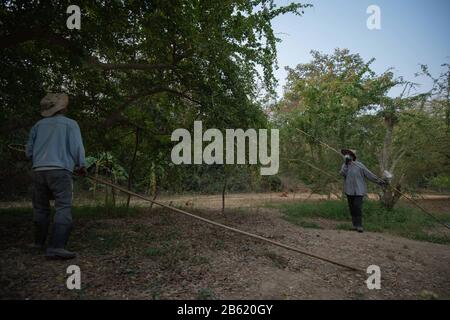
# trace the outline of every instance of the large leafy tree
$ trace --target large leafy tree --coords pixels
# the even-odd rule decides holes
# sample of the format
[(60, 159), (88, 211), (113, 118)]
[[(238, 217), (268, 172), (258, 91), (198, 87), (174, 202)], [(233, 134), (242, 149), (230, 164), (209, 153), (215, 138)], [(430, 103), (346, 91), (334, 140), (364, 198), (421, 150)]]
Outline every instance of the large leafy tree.
[[(40, 98), (48, 91), (65, 91), (71, 95), (70, 115), (80, 122), (88, 149), (91, 153), (99, 151), (122, 153), (123, 161), (138, 163), (142, 161), (160, 163), (167, 154), (167, 135), (176, 127), (191, 127), (193, 119), (202, 119), (206, 125), (221, 128), (229, 126), (238, 127), (265, 126), (265, 116), (256, 98), (256, 79), (260, 78), (267, 92), (272, 92), (274, 82), (273, 69), (276, 59), (276, 39), (270, 22), (279, 15), (289, 13), (300, 15), (308, 5), (294, 4), (279, 7), (271, 0), (202, 1), (198, 0), (110, 1), (77, 1), (81, 11), (81, 30), (66, 28), (68, 1), (2, 1), (0, 8), (0, 102), (2, 106), (0, 133), (2, 141), (23, 141), (29, 127), (39, 118), (37, 110)], [(152, 153), (153, 157), (132, 157), (137, 129), (141, 134), (140, 147)]]
[[(305, 165), (305, 161), (312, 164), (326, 172), (336, 172), (338, 156), (316, 141), (321, 140), (332, 146), (355, 147), (364, 153), (360, 147), (374, 142), (367, 139), (367, 132), (360, 123), (361, 113), (365, 108), (379, 103), (380, 99), (394, 84), (392, 74), (388, 72), (380, 76), (376, 75), (370, 68), (373, 59), (367, 62), (362, 59), (360, 55), (351, 53), (346, 49), (337, 49), (331, 54), (325, 54), (312, 50), (312, 62), (300, 64), (293, 69), (288, 68), (288, 75), (284, 96), (277, 108), (276, 119), (282, 129), (283, 141), (281, 154), (290, 161), (284, 162), (288, 170), (295, 170), (303, 180), (319, 190), (326, 191), (332, 191), (336, 180), (320, 171), (309, 168)], [(301, 132), (306, 132), (315, 138), (311, 138)], [(301, 160), (292, 162), (293, 158)], [(298, 147), (292, 149), (293, 144)]]
[[(330, 177), (323, 172), (335, 172), (341, 163), (339, 157), (319, 143), (300, 132), (304, 131), (334, 147), (351, 147), (358, 150), (363, 161), (380, 176), (386, 170), (395, 175), (392, 184), (396, 189), (423, 186), (429, 177), (448, 170), (448, 162), (446, 148), (448, 141), (445, 126), (446, 103), (430, 94), (418, 94), (415, 90), (416, 85), (401, 78), (395, 78), (390, 69), (379, 76), (369, 68), (372, 61), (366, 62), (357, 54), (352, 54), (347, 50), (338, 49), (331, 55), (314, 52), (311, 63), (297, 65), (296, 69), (289, 69), (288, 81), (284, 97), (279, 106), (276, 118), (283, 131), (284, 158), (304, 160), (295, 162), (283, 161), (285, 170), (295, 170), (302, 179), (316, 186), (320, 190), (330, 191), (337, 180)], [(392, 208), (401, 195), (391, 188), (384, 188), (381, 193), (381, 201), (387, 208)], [(390, 89), (397, 86), (404, 89), (398, 96), (393, 97), (388, 94)], [(309, 168), (304, 162), (314, 165), (323, 171)], [(299, 147), (292, 148), (293, 143)]]

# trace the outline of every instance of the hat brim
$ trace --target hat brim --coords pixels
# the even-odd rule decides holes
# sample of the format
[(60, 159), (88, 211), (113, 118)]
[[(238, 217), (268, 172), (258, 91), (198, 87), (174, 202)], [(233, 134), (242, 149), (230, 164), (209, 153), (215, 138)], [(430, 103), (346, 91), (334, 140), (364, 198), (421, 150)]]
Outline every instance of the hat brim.
[(66, 106), (62, 106), (62, 105), (60, 106), (55, 106), (50, 109), (45, 110), (41, 112), (41, 115), (44, 117), (50, 117), (54, 115), (57, 112), (66, 108)]
[(341, 149), (341, 154), (345, 156), (345, 155), (349, 154), (350, 155), (356, 160), (356, 155), (352, 150), (348, 149)]
[(51, 108), (44, 110), (41, 111), (41, 116), (46, 117), (50, 117), (54, 115), (57, 112), (67, 108), (68, 104), (68, 97), (64, 95), (65, 96), (61, 96), (54, 104)]

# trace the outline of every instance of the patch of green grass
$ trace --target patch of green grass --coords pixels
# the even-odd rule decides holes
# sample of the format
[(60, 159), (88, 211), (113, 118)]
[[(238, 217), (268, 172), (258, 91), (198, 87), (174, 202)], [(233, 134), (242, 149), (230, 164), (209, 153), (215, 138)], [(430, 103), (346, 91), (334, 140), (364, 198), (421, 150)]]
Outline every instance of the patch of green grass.
[(127, 208), (125, 205), (115, 206), (116, 207), (108, 206), (77, 206), (72, 208), (73, 217), (94, 219), (111, 218), (116, 218), (135, 217), (144, 212), (144, 208), (131, 206)]
[[(107, 218), (115, 218), (132, 217), (140, 215), (145, 213), (145, 208), (131, 206), (128, 208), (124, 205), (122, 206), (111, 207), (99, 206), (72, 206), (72, 215), (76, 218), (100, 219)], [(7, 221), (11, 219), (27, 217), (32, 217), (33, 213), (33, 209), (24, 207), (13, 207), (9, 208), (0, 208), (0, 221)], [(54, 213), (54, 207), (51, 208), (52, 213)]]
[[(365, 230), (375, 232), (386, 232), (412, 239), (437, 243), (450, 244), (450, 236), (444, 234), (440, 235), (432, 234), (433, 229), (443, 228), (423, 212), (418, 209), (405, 206), (400, 204), (392, 210), (385, 209), (379, 202), (365, 200), (363, 206), (363, 223)], [(311, 228), (304, 218), (323, 218), (338, 221), (351, 221), (348, 206), (345, 201), (333, 200), (329, 201), (290, 203), (279, 204), (278, 206), (285, 215), (286, 220), (297, 225)], [(337, 229), (346, 230), (352, 228), (350, 223), (338, 224)], [(440, 218), (445, 221), (450, 221), (450, 214), (441, 214)]]
[(336, 229), (339, 230), (344, 230), (348, 231), (353, 230), (353, 226), (351, 224), (347, 223), (341, 223), (337, 225), (336, 224)]
[(33, 213), (33, 212), (32, 208), (28, 208), (18, 207), (16, 208), (13, 207), (9, 208), (0, 208), (0, 224), (12, 226), (13, 225), (23, 224), (23, 221), (32, 221)]
[(314, 218), (318, 217), (340, 221), (344, 221), (348, 220), (349, 216), (348, 209), (345, 202), (338, 201), (322, 201), (318, 202), (309, 202), (291, 203), (279, 204), (278, 207), (280, 207), (285, 215), (293, 219)]
[(151, 282), (149, 287), (147, 291), (151, 296), (152, 299), (155, 300), (159, 300), (162, 292), (163, 283), (159, 280), (155, 280)]
[(212, 289), (210, 288), (203, 288), (199, 290), (197, 294), (197, 300), (213, 300), (217, 299), (216, 295)]
[(179, 241), (165, 241), (155, 246), (148, 247), (143, 250), (143, 255), (158, 260), (161, 269), (166, 270), (175, 270), (181, 268), (187, 264), (185, 263), (194, 264), (199, 264), (210, 261), (204, 261), (199, 258), (193, 258), (190, 253), (188, 247), (183, 243)]
[(422, 290), (419, 295), (419, 299), (424, 300), (438, 300), (439, 298), (439, 296), (435, 293), (431, 291), (426, 290)]
[(138, 223), (140, 224), (133, 224), (131, 227), (132, 231), (139, 233), (144, 233), (148, 232), (148, 227), (146, 225), (142, 224)]
[(178, 241), (176, 241), (173, 243), (168, 244), (168, 249), (171, 255), (167, 255), (167, 260), (168, 263), (173, 262), (188, 261), (191, 257), (187, 245), (182, 242)]
[(173, 241), (177, 240), (180, 236), (180, 235), (179, 231), (171, 229), (164, 233), (160, 236), (161, 240), (166, 241)]
[(144, 254), (149, 257), (161, 256), (167, 253), (167, 248), (161, 247), (150, 247), (145, 249)]
[(85, 243), (89, 243), (89, 248), (94, 250), (99, 254), (106, 254), (113, 250), (122, 246), (124, 242), (125, 235), (118, 230), (91, 229), (87, 231), (83, 237), (79, 242)]
[(306, 221), (301, 219), (295, 218), (290, 217), (292, 216), (285, 216), (285, 220), (286, 220), (292, 223), (300, 226), (304, 228), (318, 229), (322, 229), (323, 228), (316, 223), (312, 221)]
[(442, 244), (449, 244), (450, 242), (450, 240), (448, 236), (442, 235), (438, 235), (428, 234), (424, 232), (418, 232), (416, 233), (411, 235), (411, 238), (415, 240), (421, 241), (425, 241), (430, 242)]
[(0, 217), (11, 216), (21, 216), (28, 215), (32, 214), (32, 208), (22, 207), (11, 207), (9, 208), (0, 208)]
[(216, 239), (213, 243), (212, 247), (215, 249), (220, 249), (220, 250), (225, 248), (225, 243), (224, 241), (220, 239)]
[(195, 255), (191, 257), (190, 262), (193, 265), (197, 265), (208, 264), (210, 261), (211, 260), (207, 257), (199, 255)]

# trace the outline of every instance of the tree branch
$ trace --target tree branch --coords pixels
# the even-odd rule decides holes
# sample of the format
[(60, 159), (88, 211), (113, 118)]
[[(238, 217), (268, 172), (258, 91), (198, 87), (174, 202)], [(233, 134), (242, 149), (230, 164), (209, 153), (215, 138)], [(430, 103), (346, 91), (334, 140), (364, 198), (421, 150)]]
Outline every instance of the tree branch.
[(173, 69), (177, 66), (170, 64), (157, 64), (135, 63), (106, 63), (100, 62), (96, 57), (89, 57), (89, 63), (100, 68), (104, 70), (156, 70)]
[[(30, 30), (19, 30), (12, 34), (6, 36), (0, 37), (0, 49), (13, 48), (28, 41), (40, 41), (66, 48), (79, 55), (82, 54), (82, 48), (77, 47), (75, 42), (57, 33), (51, 33), (42, 29), (37, 28)], [(131, 63), (106, 63), (100, 62), (98, 58), (91, 56), (88, 59), (88, 63), (104, 70), (157, 70), (172, 69), (176, 68), (176, 64), (155, 64), (139, 63), (135, 62)]]
[[(179, 96), (197, 104), (201, 105), (201, 102), (191, 97), (185, 92), (181, 92), (171, 88), (163, 86), (157, 86), (148, 91), (144, 93), (126, 97), (126, 101), (116, 112), (112, 113), (109, 117), (105, 119), (105, 126), (110, 127), (117, 123), (123, 123), (130, 124), (129, 120), (123, 116), (122, 111), (131, 104), (136, 102), (143, 98), (159, 93), (166, 92)], [(141, 129), (145, 129), (135, 124), (132, 125)]]
[(394, 172), (395, 168), (402, 157), (403, 157), (406, 152), (407, 151), (403, 148), (401, 148), (399, 153), (392, 162), (390, 169), (391, 174), (392, 173)]

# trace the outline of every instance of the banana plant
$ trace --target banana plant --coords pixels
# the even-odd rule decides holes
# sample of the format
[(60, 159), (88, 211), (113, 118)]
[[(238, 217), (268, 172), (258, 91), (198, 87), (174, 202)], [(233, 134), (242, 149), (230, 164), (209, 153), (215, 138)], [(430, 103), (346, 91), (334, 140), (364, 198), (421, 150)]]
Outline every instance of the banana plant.
[[(100, 173), (110, 178), (111, 182), (116, 183), (127, 180), (128, 174), (125, 169), (121, 166), (115, 157), (109, 152), (100, 152), (95, 156), (90, 156), (86, 157), (86, 165), (88, 169), (94, 168), (95, 175), (97, 178)], [(97, 182), (93, 182), (93, 195), (95, 200), (97, 187)], [(105, 205), (108, 205), (109, 196), (108, 195), (108, 188), (106, 188), (105, 193)], [(113, 207), (115, 204), (115, 196), (114, 189), (111, 187), (111, 191), (113, 199)]]

